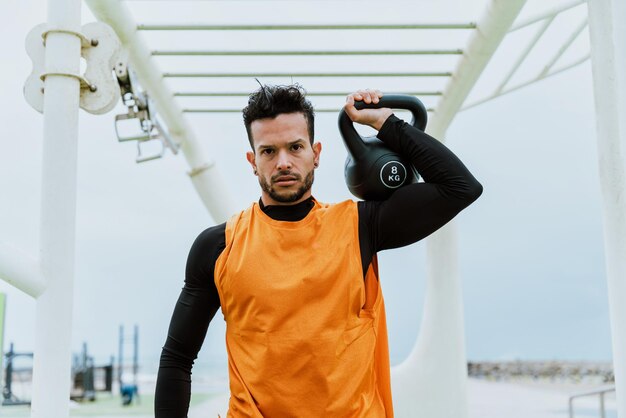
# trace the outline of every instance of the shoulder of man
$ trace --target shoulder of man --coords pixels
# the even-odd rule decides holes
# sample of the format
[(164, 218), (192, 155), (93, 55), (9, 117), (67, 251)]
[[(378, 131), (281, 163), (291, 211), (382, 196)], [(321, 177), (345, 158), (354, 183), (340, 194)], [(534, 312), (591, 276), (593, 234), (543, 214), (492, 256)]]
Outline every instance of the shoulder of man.
[(215, 246), (220, 244), (224, 242), (225, 231), (226, 227), (226, 222), (209, 227), (202, 231), (196, 238), (192, 246), (192, 251), (197, 250), (203, 252), (207, 249)]

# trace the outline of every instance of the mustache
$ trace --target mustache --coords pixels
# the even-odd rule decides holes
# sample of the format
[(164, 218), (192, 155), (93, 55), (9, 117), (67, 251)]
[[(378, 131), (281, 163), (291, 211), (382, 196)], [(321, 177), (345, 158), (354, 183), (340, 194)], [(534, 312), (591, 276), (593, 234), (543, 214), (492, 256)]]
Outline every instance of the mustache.
[(275, 175), (271, 177), (271, 182), (276, 182), (278, 178), (286, 176), (292, 177), (296, 180), (300, 181), (302, 178), (299, 174), (291, 172), (290, 170), (284, 170), (286, 171), (281, 171), (279, 172)]

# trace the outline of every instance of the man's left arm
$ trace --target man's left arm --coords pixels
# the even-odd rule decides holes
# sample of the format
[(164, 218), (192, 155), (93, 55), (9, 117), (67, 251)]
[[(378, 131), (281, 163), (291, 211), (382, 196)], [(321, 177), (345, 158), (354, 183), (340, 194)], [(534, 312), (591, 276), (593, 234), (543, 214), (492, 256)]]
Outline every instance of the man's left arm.
[(439, 141), (393, 115), (386, 119), (377, 136), (392, 150), (407, 158), (422, 176), (424, 182), (407, 185), (395, 191), (388, 200), (380, 202), (361, 202), (360, 214), (365, 214), (370, 219), (364, 219), (370, 226), (371, 241), (374, 251), (400, 247), (419, 241), (444, 225), (478, 198), (482, 192), (482, 186), (474, 177), (456, 155)]

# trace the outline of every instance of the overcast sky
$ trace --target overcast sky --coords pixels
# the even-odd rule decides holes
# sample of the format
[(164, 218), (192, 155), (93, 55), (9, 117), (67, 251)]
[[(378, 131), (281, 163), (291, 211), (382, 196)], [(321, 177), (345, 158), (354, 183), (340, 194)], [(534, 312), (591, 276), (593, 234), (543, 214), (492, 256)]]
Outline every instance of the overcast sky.
[[(459, 251), (464, 300), (467, 352), (469, 360), (528, 359), (574, 359), (609, 360), (611, 356), (604, 260), (591, 69), (589, 61), (566, 72), (459, 114), (449, 130), (446, 142), (484, 185), (484, 196), (456, 218), (460, 230)], [(136, 165), (136, 146), (116, 141), (113, 117), (124, 110), (121, 105), (107, 115), (93, 116), (81, 111), (78, 163), (77, 240), (73, 340), (75, 352), (85, 340), (100, 364), (117, 354), (118, 325), (140, 325), (140, 355), (146, 374), (154, 371), (175, 301), (182, 286), (185, 261), (191, 243), (202, 230), (214, 224), (185, 174), (188, 167), (183, 157), (167, 153), (163, 159)], [(23, 45), (27, 32), (46, 18), (44, 1), (10, 0), (0, 4), (0, 17), (5, 36), (0, 38), (5, 63), (0, 70), (0, 121), (4, 130), (0, 138), (0, 239), (36, 256), (38, 240), (43, 117), (27, 105), (22, 94), (23, 82), (32, 69)], [(130, 5), (137, 22), (151, 22), (278, 23), (476, 21), (486, 1), (425, 1), (397, 2), (381, 11), (376, 2), (177, 2), (175, 7), (163, 2), (134, 2)], [(412, 32), (367, 33), (351, 36), (344, 33), (316, 34), (314, 44), (302, 34), (254, 35), (254, 45), (247, 36), (215, 33), (190, 37), (156, 34), (147, 36), (151, 48), (311, 49), (464, 47), (469, 31), (444, 34), (431, 32), (424, 34)], [(380, 266), (388, 313), (392, 362), (397, 364), (408, 354), (417, 336), (423, 308), (425, 273), (425, 241), (409, 247), (380, 254)], [(236, 59), (159, 60), (163, 70), (244, 71), (383, 71), (452, 70), (457, 57), (423, 58), (274, 58), (261, 57)], [(259, 198), (259, 187), (244, 158), (248, 146), (240, 114), (187, 115), (191, 125), (227, 179), (238, 209)], [(318, 200), (330, 202), (351, 198), (342, 180), (345, 150), (338, 134), (335, 113), (318, 113), (315, 136), (324, 146), (313, 192)], [(5, 343), (14, 342), (18, 351), (33, 350), (35, 301), (0, 280), (0, 290), (8, 294)], [(444, 88), (439, 79), (293, 79), (311, 91), (346, 90), (369, 87), (391, 92)], [(584, 5), (559, 18), (513, 81), (513, 85), (537, 73), (585, 14)], [(493, 91), (536, 28), (512, 34), (502, 46), (475, 89), (469, 102)], [(198, 361), (198, 368), (224, 362), (223, 319), (217, 314)], [(250, 91), (257, 87), (253, 79), (227, 82), (169, 82), (173, 89), (197, 88)], [(588, 53), (588, 31), (584, 31), (560, 63), (566, 63)], [(245, 97), (229, 101), (183, 102), (184, 107), (244, 107)], [(529, 1), (523, 15), (528, 17), (558, 2)], [(344, 98), (312, 99), (317, 107), (340, 107)], [(261, 80), (267, 83), (289, 83), (292, 78)], [(94, 21), (85, 5), (83, 23)], [(426, 105), (435, 105), (434, 99), (423, 97)]]

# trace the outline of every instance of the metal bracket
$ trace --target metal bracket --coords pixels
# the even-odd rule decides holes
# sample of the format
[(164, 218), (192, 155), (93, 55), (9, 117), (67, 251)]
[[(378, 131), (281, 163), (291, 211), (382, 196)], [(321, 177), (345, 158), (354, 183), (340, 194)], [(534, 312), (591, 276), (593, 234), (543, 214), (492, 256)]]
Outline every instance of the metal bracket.
[(79, 37), (81, 40), (81, 47), (84, 48), (92, 46), (98, 46), (98, 40), (96, 39), (91, 40), (82, 34), (82, 33), (70, 30), (62, 29), (48, 29), (41, 34), (43, 41), (45, 47), (47, 37), (49, 33), (61, 33), (70, 34)]
[(49, 73), (44, 73), (40, 75), (40, 79), (44, 82), (46, 77), (51, 75), (56, 76), (64, 76), (71, 77), (75, 78), (79, 80), (81, 85), (81, 89), (88, 88), (92, 92), (96, 92), (98, 87), (94, 84), (90, 83), (87, 79), (80, 75), (76, 74), (56, 72), (51, 72)]
[[(121, 93), (122, 101), (128, 108), (127, 113), (115, 115), (115, 131), (119, 142), (137, 141), (137, 146), (138, 154), (136, 158), (137, 163), (144, 162), (160, 158), (164, 155), (166, 148), (168, 148), (176, 155), (180, 147), (160, 122), (157, 113), (153, 109), (153, 105), (146, 92), (139, 89), (139, 84), (133, 71), (129, 69), (126, 62), (122, 61), (115, 64), (115, 71)], [(120, 128), (120, 122), (135, 119), (139, 122), (139, 132), (130, 135), (122, 132)], [(159, 141), (160, 145), (160, 151), (146, 156), (141, 146), (149, 141)]]
[[(26, 40), (26, 50), (33, 63), (33, 69), (24, 86), (24, 94), (27, 102), (36, 110), (43, 114), (44, 91), (45, 79), (49, 76), (63, 76), (75, 78), (80, 81), (80, 107), (91, 114), (100, 114), (108, 112), (115, 106), (119, 99), (119, 89), (111, 73), (120, 53), (120, 42), (113, 30), (106, 24), (99, 22), (94, 22), (82, 26), (81, 32), (59, 28), (48, 28), (46, 24), (37, 25), (28, 34)], [(87, 63), (85, 74), (78, 74), (71, 70), (76, 63), (68, 63), (68, 67), (60, 68), (45, 68), (45, 49), (47, 38), (51, 33), (61, 33), (68, 34), (78, 37), (81, 43), (81, 55)]]

